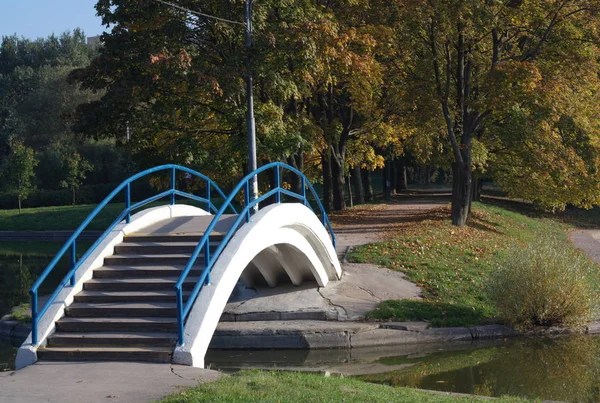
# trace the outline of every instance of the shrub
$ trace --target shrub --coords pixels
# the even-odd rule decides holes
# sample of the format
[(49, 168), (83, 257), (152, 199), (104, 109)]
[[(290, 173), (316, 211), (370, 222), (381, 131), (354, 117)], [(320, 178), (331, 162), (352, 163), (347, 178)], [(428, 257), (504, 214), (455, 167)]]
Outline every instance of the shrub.
[(582, 325), (591, 320), (598, 303), (598, 266), (580, 253), (569, 247), (568, 240), (564, 238), (549, 237), (536, 240), (524, 248), (515, 248), (508, 251), (499, 270), (493, 274), (490, 283), (490, 295), (495, 304), (500, 315), (505, 321), (518, 327), (529, 328), (535, 326), (561, 326), (572, 327)]

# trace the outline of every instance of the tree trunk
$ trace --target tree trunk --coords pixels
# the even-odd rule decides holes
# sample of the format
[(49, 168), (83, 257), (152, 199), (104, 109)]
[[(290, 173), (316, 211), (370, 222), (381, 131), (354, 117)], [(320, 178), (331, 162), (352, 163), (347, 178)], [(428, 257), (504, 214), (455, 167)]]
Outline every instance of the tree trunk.
[[(301, 152), (292, 156), (288, 157), (288, 164), (292, 166), (302, 172), (304, 171), (304, 160), (303, 153)], [(289, 182), (291, 187), (291, 191), (292, 191), (298, 194), (302, 194), (301, 184), (302, 184), (299, 176), (292, 172), (289, 172)]]
[[(275, 169), (270, 169), (262, 173), (266, 174), (269, 182), (269, 189), (266, 191), (270, 191), (276, 187), (276, 173)], [(270, 197), (261, 202), (261, 206), (267, 206), (275, 203), (276, 199), (276, 195), (274, 195)], [(260, 162), (264, 165), (268, 164), (271, 162), (268, 160), (264, 159)]]
[(395, 186), (397, 194), (398, 193), (402, 192), (407, 190), (408, 186), (407, 182), (407, 172), (406, 167), (405, 158), (398, 158), (395, 165), (397, 172)]
[(468, 164), (462, 164), (456, 161), (453, 165), (453, 171), (454, 175), (453, 182), (452, 205), (452, 224), (461, 227), (465, 226), (469, 215), (471, 203), (472, 189), (472, 174), (470, 160)]
[(354, 189), (356, 204), (365, 204), (365, 194), (363, 186), (362, 175), (361, 170), (359, 165), (356, 165), (353, 169), (353, 174), (352, 176), (354, 184)]
[(384, 199), (388, 200), (390, 198), (391, 194), (391, 161), (387, 160), (386, 159), (383, 174), (383, 193)]
[(21, 201), (22, 201), (20, 197), (18, 197), (18, 206), (19, 214), (21, 214)]
[(476, 175), (473, 175), (473, 181), (472, 179), (473, 184), (472, 186), (473, 192), (472, 197), (472, 201), (481, 201), (481, 197), (483, 182), (481, 178)]
[(346, 206), (345, 196), (345, 192), (344, 185), (345, 187), (344, 167), (338, 162), (336, 158), (331, 158), (331, 165), (333, 177), (333, 199), (334, 209), (337, 211), (342, 211)]
[(354, 206), (353, 198), (352, 187), (351, 183), (352, 181), (351, 175), (349, 175), (345, 180), (348, 186), (349, 204), (350, 208)]
[(75, 206), (76, 202), (75, 189), (73, 186), (72, 191), (72, 205)]
[(363, 188), (364, 190), (364, 196), (365, 202), (369, 202), (374, 200), (373, 190), (372, 183), (371, 171), (367, 170), (368, 169), (364, 169), (362, 170), (361, 171)]
[(321, 156), (322, 173), (323, 177), (323, 204), (325, 209), (327, 213), (331, 212), (333, 209), (332, 181), (332, 174), (330, 157), (326, 153)]

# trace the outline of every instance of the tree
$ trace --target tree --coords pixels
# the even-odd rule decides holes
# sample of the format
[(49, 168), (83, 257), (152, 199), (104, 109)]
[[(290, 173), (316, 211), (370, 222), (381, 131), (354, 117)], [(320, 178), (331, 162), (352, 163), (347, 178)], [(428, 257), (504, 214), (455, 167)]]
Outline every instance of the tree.
[[(225, 183), (234, 181), (246, 167), (245, 62), (249, 56), (254, 79), (258, 161), (287, 161), (317, 178), (322, 174), (327, 205), (340, 209), (344, 207), (344, 178), (349, 168), (347, 157), (355, 152), (371, 159), (359, 164), (374, 167), (382, 163), (371, 143), (390, 131), (380, 127), (387, 117), (378, 111), (382, 78), (380, 65), (376, 57), (378, 30), (373, 23), (363, 24), (369, 5), (365, 2), (295, 0), (289, 1), (267, 0), (254, 3), (253, 44), (250, 54), (244, 44), (242, 26), (199, 17), (154, 1), (100, 0), (96, 7), (104, 22), (112, 26), (112, 32), (104, 34), (100, 57), (88, 67), (74, 72), (70, 77), (87, 89), (106, 91), (101, 100), (80, 107), (78, 130), (88, 136), (103, 137), (131, 128), (132, 140), (126, 144), (143, 167), (166, 161), (183, 163), (213, 174)], [(180, 1), (173, 2), (187, 8), (239, 22), (243, 14), (243, 2), (205, 1)]]
[(452, 223), (459, 226), (465, 225), (470, 213), (473, 180), (472, 173), (475, 166), (487, 168), (514, 195), (526, 195), (533, 200), (540, 199), (542, 204), (560, 206), (570, 203), (586, 206), (598, 201), (597, 188), (599, 183), (597, 153), (593, 152), (600, 137), (598, 115), (592, 112), (597, 103), (599, 63), (596, 55), (598, 51), (598, 3), (592, 0), (500, 0), (483, 2), (466, 0), (440, 1), (398, 0), (389, 3), (388, 15), (396, 17), (394, 25), (398, 47), (398, 64), (403, 78), (397, 93), (402, 102), (407, 122), (411, 122), (426, 136), (435, 136), (443, 130), (447, 148), (452, 156), (453, 180)]
[(72, 144), (74, 140), (72, 129), (74, 113), (77, 105), (83, 102), (89, 102), (99, 97), (88, 91), (83, 91), (76, 85), (66, 83), (66, 78), (69, 72), (75, 68), (87, 65), (97, 52), (86, 44), (86, 38), (81, 30), (76, 29), (71, 33), (67, 32), (57, 37), (53, 35), (46, 38), (33, 41), (15, 36), (3, 37), (0, 46), (0, 161), (9, 153), (11, 142), (18, 141), (32, 148), (37, 152), (45, 151), (62, 143)]
[(11, 147), (11, 152), (4, 162), (2, 168), (2, 175), (4, 192), (14, 196), (18, 199), (18, 203), (19, 213), (21, 213), (21, 202), (26, 199), (35, 187), (34, 178), (35, 178), (34, 169), (38, 162), (34, 157), (34, 153), (32, 149), (27, 147), (20, 143), (13, 143)]
[(72, 204), (76, 205), (76, 190), (82, 185), (82, 180), (86, 178), (86, 173), (94, 168), (90, 163), (77, 152), (70, 153), (65, 153), (62, 159), (64, 168), (65, 178), (60, 182), (60, 186), (64, 188), (69, 188), (72, 192)]

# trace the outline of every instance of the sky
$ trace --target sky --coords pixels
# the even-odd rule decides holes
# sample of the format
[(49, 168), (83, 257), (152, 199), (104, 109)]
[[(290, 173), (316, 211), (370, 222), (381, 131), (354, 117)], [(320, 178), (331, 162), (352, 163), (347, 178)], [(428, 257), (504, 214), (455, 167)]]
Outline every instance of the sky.
[(71, 31), (76, 28), (82, 28), (87, 37), (98, 35), (104, 31), (100, 18), (96, 16), (95, 4), (98, 0), (0, 0), (0, 37), (15, 34), (32, 39), (40, 37), (46, 37), (54, 33), (58, 35), (68, 30)]

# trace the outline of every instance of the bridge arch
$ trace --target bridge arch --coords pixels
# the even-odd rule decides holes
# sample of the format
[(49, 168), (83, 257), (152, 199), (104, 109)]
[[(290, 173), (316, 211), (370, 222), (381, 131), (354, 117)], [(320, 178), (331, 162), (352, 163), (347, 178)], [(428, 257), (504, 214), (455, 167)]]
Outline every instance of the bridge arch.
[(339, 261), (326, 229), (315, 214), (300, 202), (291, 204), (275, 204), (262, 209), (237, 231), (229, 242), (211, 271), (211, 284), (203, 287), (194, 303), (185, 325), (185, 343), (176, 347), (173, 356), (173, 362), (198, 367), (203, 367), (206, 352), (228, 300), (237, 282), (241, 280), (247, 284), (252, 281), (251, 276), (243, 277), (244, 270), (250, 266), (256, 268), (270, 286), (274, 286), (283, 275), (287, 275), (292, 283), (299, 285), (303, 280), (314, 279), (319, 286), (326, 286), (329, 281), (340, 279), (342, 273)]

